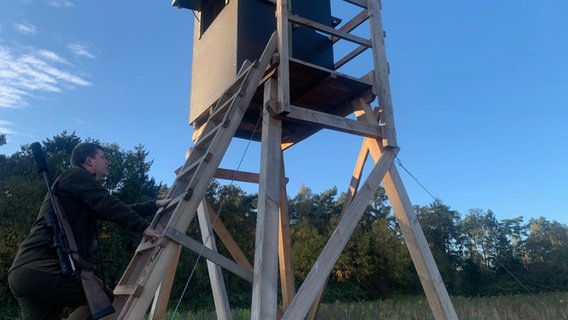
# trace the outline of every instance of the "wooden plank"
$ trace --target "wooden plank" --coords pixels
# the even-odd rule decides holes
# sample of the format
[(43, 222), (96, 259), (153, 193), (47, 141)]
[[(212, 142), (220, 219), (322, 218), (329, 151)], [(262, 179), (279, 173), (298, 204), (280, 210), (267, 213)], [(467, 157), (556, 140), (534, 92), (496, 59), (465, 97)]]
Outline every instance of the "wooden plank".
[(259, 174), (251, 172), (239, 171), (228, 169), (218, 168), (215, 174), (215, 178), (228, 180), (253, 183), (259, 183)]
[[(343, 32), (349, 33), (350, 32), (356, 28), (368, 19), (368, 14), (367, 10), (362, 10), (362, 11), (349, 21), (347, 22), (338, 29), (339, 30)], [(333, 43), (337, 42), (340, 38), (334, 35), (331, 39)]]
[(263, 115), (261, 155), (261, 164), (259, 188), (254, 267), (254, 276), (251, 307), (251, 320), (277, 319), (277, 303), (278, 253), (276, 249), (278, 245), (278, 219), (280, 207), (280, 192), (282, 157), (280, 146), (282, 127), (281, 121), (271, 116), (268, 111), (264, 108)]
[(289, 0), (277, 0), (276, 5), (276, 20), (278, 47), (277, 51), (278, 53), (280, 62), (278, 68), (278, 108), (278, 113), (284, 113), (288, 112), (290, 101), (290, 82), (289, 59), (291, 50), (290, 45), (291, 38), (289, 35), (290, 29), (289, 31), (290, 26), (288, 22), (289, 8)]
[(285, 177), (284, 163), (282, 163), (281, 179), (280, 186), (280, 205), (278, 241), (279, 266), (281, 282), (282, 302), (282, 307), (284, 311), (291, 302), (295, 294), (295, 284), (293, 271), (292, 258), (291, 231), (289, 222), (288, 207), (287, 203), (288, 201), (286, 189), (287, 180)]
[(252, 274), (253, 268), (243, 251), (242, 251), (221, 220), (219, 219), (211, 205), (207, 202), (208, 209), (207, 211), (210, 216), (210, 220), (216, 221), (213, 225), (214, 230), (229, 252), (237, 264)]
[(342, 39), (350, 41), (364, 46), (371, 47), (372, 45), (371, 41), (367, 39), (357, 36), (351, 34), (328, 26), (302, 17), (295, 15), (290, 14), (288, 17), (289, 20), (298, 24), (321, 31), (330, 35), (338, 37)]
[[(211, 261), (207, 261), (207, 265), (216, 311), (217, 319), (232, 319), (229, 302), (221, 268)], [(205, 199), (203, 199), (197, 211), (199, 224), (203, 243), (205, 247), (210, 249), (215, 252), (217, 252), (216, 244), (208, 211), (208, 206)]]
[(128, 295), (139, 296), (143, 289), (142, 286), (138, 285), (117, 285), (114, 290), (114, 294), (117, 295)]
[(341, 68), (344, 65), (350, 61), (355, 58), (369, 48), (365, 46), (360, 46), (350, 52), (345, 56), (337, 61), (334, 65), (334, 70)]
[(359, 121), (333, 115), (326, 113), (311, 110), (295, 106), (290, 106), (290, 111), (284, 118), (313, 123), (325, 128), (352, 134), (373, 138), (381, 138), (381, 128), (375, 124), (371, 124)]
[(355, 197), (351, 205), (337, 226), (297, 293), (292, 302), (284, 314), (281, 320), (288, 320), (303, 319), (306, 315), (326, 280), (328, 276), (358, 223), (363, 213), (374, 196), (379, 186), (381, 180), (392, 165), (397, 150), (390, 149), (384, 152), (369, 174), (362, 187)]
[[(343, 219), (344, 214), (349, 208), (356, 194), (362, 179), (363, 171), (369, 154), (369, 150), (367, 145), (363, 142), (357, 160), (355, 164), (352, 176), (346, 195), (339, 220)], [(365, 121), (367, 112), (361, 110), (368, 110), (372, 116), (373, 113), (365, 99), (353, 100), (352, 104), (355, 110), (355, 114), (359, 120), (364, 119)], [(307, 320), (312, 320), (316, 319), (319, 307), (326, 287), (330, 277), (328, 276), (324, 285), (318, 293), (318, 294), (308, 313)], [(377, 122), (371, 120), (370, 123)]]
[(350, 3), (358, 6), (362, 8), (367, 8), (367, 4), (365, 0), (342, 0), (348, 3)]
[(234, 262), (212, 250), (207, 248), (197, 241), (182, 233), (172, 228), (167, 228), (164, 235), (185, 247), (201, 255), (205, 258), (217, 264), (227, 270), (249, 282), (252, 282), (252, 273), (247, 271)]
[(384, 40), (384, 34), (380, 9), (380, 2), (373, 0), (367, 0), (367, 4), (370, 15), (369, 21), (371, 36), (371, 40), (373, 48), (373, 55), (375, 83), (373, 90), (379, 101), (379, 106), (382, 110), (381, 122), (384, 147), (397, 147), (396, 135), (390, 86), (389, 77), (389, 67), (387, 62), (385, 45)]
[[(436, 319), (458, 319), (434, 259), (430, 250), (422, 229), (419, 224), (418, 219), (395, 166), (392, 166), (383, 179), (383, 185), (397, 219), (415, 267), (417, 271), (432, 311)], [(381, 157), (381, 152), (384, 152), (374, 140), (366, 139), (365, 142), (368, 146), (372, 156), (375, 161)]]
[[(439, 320), (451, 320), (458, 319), (428, 244), (413, 207), (407, 194), (401, 179), (395, 166), (393, 165), (384, 177), (382, 182), (400, 227), (415, 267), (417, 271), (424, 290), (435, 318)], [(366, 138), (363, 143), (369, 151), (372, 157), (375, 162), (380, 161), (388, 148), (382, 148), (376, 140)], [(377, 121), (377, 115), (368, 110), (360, 118), (373, 123)]]
[[(172, 263), (157, 291), (156, 292), (148, 319), (157, 320), (164, 319), (166, 314), (170, 296), (171, 291), (175, 277), (177, 267), (177, 263)], [(181, 252), (182, 245), (178, 245), (178, 257)]]
[[(124, 306), (120, 309), (120, 313), (113, 314), (111, 318), (126, 319), (143, 319), (162, 280), (162, 277), (152, 276), (146, 276), (149, 275), (160, 275), (162, 276), (166, 274), (171, 265), (170, 263), (149, 263), (145, 265), (142, 274), (137, 278), (140, 280), (139, 285), (144, 287), (139, 296), (130, 295), (126, 301), (120, 301), (118, 298), (114, 301), (119, 303)], [(152, 256), (150, 261), (165, 260), (176, 264), (179, 259), (177, 247), (177, 244), (169, 241), (166, 247), (158, 249)]]

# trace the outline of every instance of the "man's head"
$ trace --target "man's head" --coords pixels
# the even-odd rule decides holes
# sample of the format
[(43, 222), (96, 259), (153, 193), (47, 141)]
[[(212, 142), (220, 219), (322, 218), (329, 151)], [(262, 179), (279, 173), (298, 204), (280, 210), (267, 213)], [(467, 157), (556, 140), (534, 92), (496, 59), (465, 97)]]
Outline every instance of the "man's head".
[(108, 162), (105, 157), (104, 148), (97, 144), (93, 143), (79, 143), (73, 150), (71, 156), (71, 164), (76, 166), (77, 165), (82, 166), (90, 172), (94, 174), (98, 180), (104, 177), (108, 172)]

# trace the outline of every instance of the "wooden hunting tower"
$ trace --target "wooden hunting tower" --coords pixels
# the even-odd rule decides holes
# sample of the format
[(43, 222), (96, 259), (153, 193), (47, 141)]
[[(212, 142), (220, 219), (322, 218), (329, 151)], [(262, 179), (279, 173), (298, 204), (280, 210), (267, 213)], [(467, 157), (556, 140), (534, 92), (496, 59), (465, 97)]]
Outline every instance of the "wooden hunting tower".
[[(173, 0), (173, 6), (193, 10), (195, 14), (193, 50), (190, 122), (195, 129), (194, 141), (185, 163), (176, 172), (176, 179), (169, 192), (172, 202), (158, 212), (151, 225), (165, 231), (157, 242), (142, 241), (125, 273), (114, 291), (117, 297), (114, 304), (118, 312), (112, 318), (141, 319), (150, 310), (150, 319), (164, 318), (181, 248), (185, 247), (206, 258), (218, 319), (231, 319), (230, 309), (222, 274), (222, 268), (252, 283), (251, 319), (314, 319), (328, 276), (381, 182), (389, 198), (433, 313), (436, 319), (458, 319), (393, 160), (399, 149), (397, 144), (379, 0)], [(287, 204), (284, 151), (324, 128), (362, 137), (361, 151), (356, 159), (352, 176), (346, 178), (348, 185), (346, 203), (336, 228), (301, 286), (295, 287), (292, 270), (292, 252)], [(258, 183), (258, 207), (254, 263), (250, 263), (204, 197), (212, 178), (218, 178)], [(233, 137), (252, 139), (261, 143), (259, 173), (220, 169), (219, 165)], [(365, 51), (370, 52), (369, 73), (362, 77), (354, 77), (337, 71)], [(332, 9), (336, 2), (360, 12), (342, 22), (333, 16)], [(186, 235), (188, 226), (197, 214), (203, 239), (199, 242)], [(340, 57), (334, 57), (335, 46), (341, 43), (353, 44), (353, 50)], [(228, 259), (217, 252), (215, 239), (221, 240), (232, 256)], [(363, 172), (369, 154), (374, 163), (365, 179)], [(355, 34), (355, 28), (366, 25), (368, 29), (364, 36)], [(278, 306), (279, 295), (283, 305)]]

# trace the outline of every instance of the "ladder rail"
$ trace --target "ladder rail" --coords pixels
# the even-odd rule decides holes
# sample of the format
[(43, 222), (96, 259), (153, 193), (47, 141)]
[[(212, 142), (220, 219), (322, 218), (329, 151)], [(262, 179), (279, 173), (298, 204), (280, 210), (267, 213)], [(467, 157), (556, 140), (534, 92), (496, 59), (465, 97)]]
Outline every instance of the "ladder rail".
[[(202, 133), (195, 143), (195, 147), (187, 158), (184, 166), (180, 169), (168, 194), (176, 198), (165, 208), (160, 209), (152, 222), (152, 226), (163, 228), (164, 232), (156, 245), (150, 245), (147, 241), (143, 240), (115, 290), (115, 308), (120, 312), (108, 318), (129, 319), (141, 319), (147, 311), (164, 275), (178, 262), (180, 244), (165, 235), (165, 230), (177, 230), (184, 233), (193, 219), (211, 181), (250, 103), (277, 48), (276, 35), (273, 34), (259, 60), (245, 67), (234, 83), (217, 102), (217, 109), (213, 108), (210, 117), (212, 121), (207, 120)], [(161, 288), (160, 293), (165, 290)]]

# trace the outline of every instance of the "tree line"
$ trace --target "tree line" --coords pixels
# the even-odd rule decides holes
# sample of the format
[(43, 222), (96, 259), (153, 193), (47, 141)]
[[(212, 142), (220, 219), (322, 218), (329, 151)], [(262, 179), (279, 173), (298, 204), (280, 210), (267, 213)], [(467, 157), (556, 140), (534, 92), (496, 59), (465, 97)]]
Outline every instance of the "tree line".
[[(491, 210), (473, 209), (462, 215), (437, 199), (427, 206), (415, 206), (416, 213), (443, 279), (450, 295), (483, 296), (554, 291), (566, 291), (568, 287), (568, 226), (555, 221), (549, 221), (543, 217), (526, 221), (522, 218), (499, 220)], [(420, 282), (384, 190), (379, 188), (333, 269), (324, 296), (324, 302), (372, 300), (410, 294), (423, 294)], [(6, 313), (17, 314), (16, 304), (6, 285), (7, 273), (19, 244), (26, 236), (36, 216), (46, 191), (43, 178), (36, 171), (28, 144), (10, 156), (0, 155), (0, 279), (2, 285), (0, 300), (7, 302), (0, 309), (0, 316)], [(131, 203), (164, 196), (168, 187), (148, 175), (152, 162), (148, 157), (148, 153), (141, 144), (132, 150), (123, 150), (116, 144), (107, 144), (91, 139), (83, 140), (74, 133), (64, 132), (42, 142), (50, 170), (49, 175), (52, 180), (69, 165), (69, 156), (74, 146), (81, 142), (97, 142), (105, 147), (107, 158), (111, 163), (108, 176), (103, 183), (113, 194), (126, 202)], [(297, 286), (303, 281), (339, 220), (347, 197), (334, 187), (321, 193), (315, 193), (303, 186), (296, 195), (287, 199), (292, 238), (294, 275)], [(206, 196), (224, 224), (250, 261), (254, 260), (257, 194), (248, 194), (236, 185), (223, 185), (213, 180)], [(185, 309), (212, 308), (212, 300), (205, 261), (189, 250), (183, 250), (170, 300), (173, 308), (179, 303)], [(100, 247), (101, 254), (98, 263), (105, 279), (111, 286), (118, 282), (140, 240), (139, 236), (108, 223), (101, 223), (99, 227)], [(251, 284), (226, 271), (224, 275), (231, 306), (249, 307), (250, 302)], [(187, 233), (195, 239), (201, 239), (197, 223), (193, 223)], [(218, 241), (219, 251), (229, 256), (222, 243)]]

